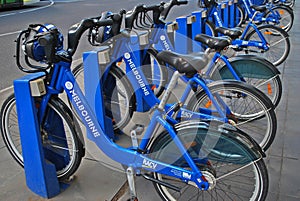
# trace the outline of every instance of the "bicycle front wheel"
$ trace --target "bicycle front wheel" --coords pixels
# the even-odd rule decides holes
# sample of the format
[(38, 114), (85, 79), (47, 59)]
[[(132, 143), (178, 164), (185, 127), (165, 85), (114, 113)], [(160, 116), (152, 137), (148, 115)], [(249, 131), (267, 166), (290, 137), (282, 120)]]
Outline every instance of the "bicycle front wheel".
[[(103, 89), (105, 110), (107, 115), (113, 120), (113, 129), (116, 131), (123, 128), (127, 125), (133, 114), (136, 109), (136, 101), (133, 88), (132, 87), (129, 80), (121, 69), (114, 65), (113, 65), (108, 73), (107, 77), (103, 84)], [(84, 69), (82, 63), (74, 68), (73, 73), (76, 80), (80, 85), (81, 90), (84, 91)], [(71, 103), (69, 103), (71, 108), (76, 115), (75, 109), (73, 108)]]
[(240, 27), (245, 23), (246, 19), (245, 13), (242, 7), (238, 4), (236, 6), (237, 10), (236, 8), (236, 13), (235, 24), (237, 25), (234, 25)]
[[(273, 105), (269, 98), (261, 92), (248, 84), (236, 81), (216, 81), (207, 85), (209, 89), (216, 99), (223, 110), (224, 114), (227, 114), (229, 120), (234, 122), (235, 126), (251, 136), (264, 150), (268, 149), (272, 143), (275, 137), (277, 128), (277, 121)], [(199, 90), (190, 100), (187, 106), (188, 109), (199, 112), (201, 108), (212, 111), (216, 111), (216, 109), (204, 90)], [(228, 108), (232, 112), (228, 115)]]
[[(50, 99), (43, 123), (40, 126), (40, 133), (45, 154), (47, 151), (58, 154), (68, 155), (68, 161), (64, 160), (64, 165), (59, 164), (56, 168), (58, 180), (63, 180), (67, 179), (76, 172), (79, 166), (83, 155), (84, 155), (84, 147), (76, 132), (74, 121), (76, 120), (69, 116), (70, 112), (66, 112), (66, 107), (57, 99)], [(14, 94), (6, 99), (6, 100), (1, 109), (1, 129), (4, 142), (13, 158), (23, 167), (24, 167), (20, 137), (16, 104), (16, 100)], [(63, 126), (61, 128), (65, 131), (63, 136), (52, 128), (59, 125)], [(60, 120), (52, 119), (57, 116)]]
[[(257, 27), (259, 31), (263, 36), (267, 42), (269, 46), (269, 49), (265, 51), (266, 50), (260, 50), (256, 47), (248, 47), (245, 52), (247, 54), (255, 54), (259, 56), (263, 57), (270, 61), (273, 65), (277, 66), (284, 62), (287, 58), (289, 54), (290, 50), (290, 42), (288, 34), (282, 29), (278, 27), (271, 25), (261, 25)], [(245, 40), (250, 41), (261, 41), (261, 40), (258, 34), (255, 30), (253, 30), (246, 36)]]
[[(265, 200), (268, 189), (268, 175), (266, 167), (262, 159), (244, 164), (231, 162), (228, 161), (224, 158), (231, 158), (230, 154), (226, 155), (227, 151), (220, 149), (223, 155), (218, 157), (214, 157), (213, 154), (203, 154), (204, 152), (208, 152), (210, 144), (205, 144), (205, 141), (211, 141), (211, 137), (216, 138), (223, 142), (222, 135), (211, 130), (204, 130), (192, 128), (186, 128), (177, 133), (177, 135), (186, 146), (187, 152), (193, 159), (196, 165), (210, 184), (209, 190), (205, 191), (198, 188), (192, 183), (188, 183), (176, 178), (157, 173), (153, 174), (154, 178), (160, 181), (173, 185), (180, 189), (179, 192), (171, 189), (156, 182), (153, 183), (157, 192), (163, 200), (170, 201), (184, 201), (188, 200), (193, 201), (219, 200)], [(158, 136), (150, 150), (150, 152), (155, 160), (160, 161), (184, 168), (189, 169), (171, 137), (167, 132), (164, 132)], [(230, 149), (232, 150), (240, 147), (236, 144), (231, 144)], [(248, 157), (246, 153), (243, 157), (239, 158), (242, 160)], [(180, 171), (174, 171), (174, 175), (180, 173)], [(202, 161), (208, 161), (205, 163)]]

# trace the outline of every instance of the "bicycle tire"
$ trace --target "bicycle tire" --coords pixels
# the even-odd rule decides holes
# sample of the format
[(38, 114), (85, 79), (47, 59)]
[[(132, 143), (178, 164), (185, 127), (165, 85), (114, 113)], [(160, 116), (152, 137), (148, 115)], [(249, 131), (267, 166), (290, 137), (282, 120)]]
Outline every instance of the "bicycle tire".
[[(107, 80), (103, 84), (104, 102), (106, 114), (113, 120), (113, 129), (116, 131), (123, 129), (127, 125), (130, 120), (132, 116), (134, 111), (136, 111), (136, 100), (133, 88), (130, 83), (127, 77), (121, 69), (114, 65), (113, 64), (109, 72), (108, 71)], [(82, 83), (84, 82), (83, 63), (78, 64), (72, 71), (77, 82)], [(124, 102), (125, 107), (121, 107), (121, 105), (120, 101), (112, 100), (112, 97), (117, 99), (117, 95), (119, 97), (125, 97)], [(110, 89), (112, 84), (110, 81), (114, 82), (119, 88), (114, 87), (114, 89)], [(70, 106), (75, 114), (76, 114), (75, 110), (69, 101)], [(81, 85), (81, 90), (84, 91), (84, 87), (85, 86)], [(120, 107), (114, 106), (114, 104), (119, 105)], [(120, 93), (116, 92), (119, 91)], [(122, 115), (122, 117), (119, 116)]]
[[(263, 93), (252, 86), (245, 83), (233, 80), (227, 81), (220, 80), (211, 83), (207, 85), (212, 94), (218, 94), (230, 109), (234, 117), (229, 116), (228, 118), (235, 121), (235, 126), (246, 133), (249, 133), (252, 138), (266, 151), (271, 145), (276, 135), (277, 125), (277, 121), (276, 116), (273, 105), (270, 99)], [(207, 96), (206, 92), (202, 89), (198, 90), (195, 93), (189, 101), (187, 105), (187, 109), (194, 111), (199, 111), (199, 108), (204, 108), (214, 110), (213, 106)], [(227, 113), (224, 111), (225, 115)]]
[(285, 5), (286, 6), (290, 6), (288, 7), (293, 8), (295, 4), (295, 0), (286, 0), (285, 2), (281, 2), (278, 0), (279, 1), (274, 1), (274, 3), (281, 4)]
[[(165, 63), (157, 59), (156, 54), (157, 56), (158, 51), (152, 48), (147, 49), (147, 54), (145, 58), (144, 57), (143, 65), (142, 69), (146, 78), (152, 89), (152, 90), (156, 97), (160, 97), (163, 92), (165, 89), (165, 87), (168, 82), (168, 74), (169, 76), (168, 70)], [(159, 75), (157, 75), (157, 69), (154, 68), (158, 68), (159, 71)], [(148, 72), (150, 68), (151, 72)], [(150, 61), (148, 60), (146, 59), (150, 59)], [(157, 84), (155, 83), (160, 82)]]
[[(155, 182), (153, 182), (155, 189), (162, 199), (168, 201), (175, 200), (179, 201), (192, 200), (198, 201), (203, 200), (218, 200), (219, 197), (222, 200), (265, 200), (268, 190), (269, 182), (267, 169), (262, 158), (249, 164), (245, 168), (240, 168), (242, 165), (230, 163), (225, 161), (215, 160), (209, 155), (204, 159), (208, 159), (207, 165), (200, 162), (202, 160), (201, 153), (197, 151), (197, 147), (203, 145), (203, 140), (199, 139), (199, 133), (204, 130), (189, 127), (182, 130), (177, 135), (183, 142), (186, 145), (187, 153), (192, 156), (197, 166), (206, 177), (212, 187), (207, 191), (200, 190), (192, 184), (164, 175), (157, 173), (153, 173), (153, 177), (159, 181), (166, 182), (181, 189), (180, 193)], [(181, 167), (187, 167), (186, 165), (179, 162), (182, 157), (168, 133), (164, 131), (154, 141), (150, 149), (151, 156), (156, 160), (171, 164), (181, 164)], [(214, 135), (213, 131), (209, 128), (210, 135)], [(221, 175), (227, 175), (229, 176), (221, 179)], [(211, 182), (213, 177), (215, 179), (215, 183)], [(214, 134), (219, 137), (219, 133)], [(176, 161), (172, 159), (177, 159)]]
[(242, 7), (238, 4), (236, 6), (236, 12), (239, 12), (235, 14), (239, 17), (235, 19), (237, 22), (235, 26), (240, 27), (244, 24), (246, 20), (245, 13)]
[[(240, 78), (245, 80), (249, 84), (255, 87), (261, 91), (270, 98), (270, 99), (276, 108), (281, 100), (282, 94), (282, 83), (277, 68), (265, 59), (250, 55), (241, 55), (239, 56), (230, 58), (228, 60), (236, 73), (238, 74)], [(235, 79), (225, 63), (221, 63), (220, 65), (216, 65), (210, 76), (214, 80)]]
[[(51, 150), (69, 150), (70, 159), (68, 163), (63, 167), (56, 167), (57, 175), (58, 179), (62, 181), (67, 179), (75, 173), (79, 166), (84, 155), (84, 146), (82, 140), (77, 134), (74, 122), (76, 120), (70, 116), (71, 112), (69, 110), (66, 105), (63, 104), (63, 101), (58, 101), (61, 99), (55, 98), (51, 98), (49, 101), (47, 111), (45, 117), (46, 120), (50, 115), (54, 114), (58, 115), (65, 124), (64, 129), (67, 134), (66, 128), (69, 130), (69, 135), (64, 138), (71, 139), (66, 147), (62, 147), (62, 143), (55, 144), (55, 140), (60, 139), (58, 135), (57, 137), (54, 133), (51, 136), (51, 131), (48, 130), (47, 129), (45, 123), (41, 126), (42, 130), (46, 129), (48, 138), (46, 139), (41, 136), (42, 143), (51, 146)], [(18, 164), (24, 167), (22, 152), (22, 148), (20, 145), (20, 136), (18, 124), (16, 105), (16, 100), (14, 94), (8, 97), (2, 106), (0, 120), (1, 118), (1, 126), (2, 136), (5, 144), (13, 158), (17, 161)], [(43, 130), (40, 135), (45, 136)], [(13, 129), (17, 129), (14, 132)]]
[(204, 33), (211, 36), (217, 36), (217, 34), (215, 30), (215, 26), (213, 22), (209, 20), (205, 20), (204, 28), (202, 33)]
[[(136, 111), (136, 99), (135, 95), (134, 90), (127, 77), (121, 69), (114, 65), (113, 65), (110, 70), (106, 79), (103, 84), (104, 103), (106, 111), (106, 113), (109, 117), (113, 119), (113, 127), (115, 131), (119, 129), (123, 129), (128, 123), (133, 115), (134, 111)], [(116, 83), (114, 88), (111, 88), (112, 81)]]
[[(272, 7), (272, 11), (274, 12), (278, 11), (277, 12), (280, 16), (281, 17), (280, 22), (279, 24), (275, 24), (271, 22), (268, 23), (277, 26), (281, 28), (287, 32), (290, 31), (293, 25), (294, 21), (294, 15), (293, 11), (290, 7), (283, 5), (279, 5), (277, 6)], [(272, 12), (270, 11), (268, 11), (265, 15), (264, 17), (267, 18), (268, 16), (272, 16)]]
[[(262, 33), (266, 40), (269, 45), (269, 50), (260, 52), (257, 47), (248, 47), (245, 51), (246, 54), (252, 53), (256, 52), (256, 54), (269, 60), (273, 65), (277, 66), (283, 63), (287, 58), (289, 54), (290, 50), (290, 41), (287, 32), (280, 28), (273, 25), (270, 25), (266, 24), (264, 25), (260, 25), (256, 28)], [(253, 30), (247, 34), (245, 38), (246, 41), (261, 41), (257, 34), (255, 30)], [(275, 56), (277, 51), (279, 56)]]

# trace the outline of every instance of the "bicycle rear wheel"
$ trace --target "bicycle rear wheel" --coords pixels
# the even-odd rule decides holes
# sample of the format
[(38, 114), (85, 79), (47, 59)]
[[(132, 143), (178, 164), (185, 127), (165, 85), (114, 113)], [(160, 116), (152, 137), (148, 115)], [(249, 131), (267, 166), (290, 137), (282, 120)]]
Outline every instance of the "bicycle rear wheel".
[[(223, 142), (224, 144), (224, 140), (220, 134), (210, 129), (208, 130), (199, 129), (195, 128), (185, 128), (178, 132), (177, 135), (186, 146), (187, 152), (193, 159), (199, 169), (210, 184), (209, 190), (205, 191), (199, 189), (192, 183), (188, 183), (172, 177), (157, 173), (153, 174), (154, 178), (160, 181), (173, 185), (180, 189), (180, 193), (158, 183), (154, 182), (155, 189), (163, 200), (172, 201), (176, 200), (181, 201), (192, 200), (190, 201), (211, 200), (263, 200), (266, 198), (268, 189), (268, 175), (266, 167), (262, 158), (253, 162), (248, 162), (244, 164), (237, 162), (230, 162), (226, 160), (227, 156), (229, 158), (233, 156), (220, 148), (223, 156), (215, 157), (210, 150), (210, 143), (205, 144), (205, 140), (210, 141), (213, 137)], [(189, 169), (171, 137), (167, 132), (163, 132), (158, 136), (150, 150), (150, 153), (153, 158), (160, 161)], [(231, 144), (230, 149), (242, 149), (238, 144)], [(242, 156), (239, 161), (247, 160), (247, 153)], [(208, 161), (206, 163), (202, 162), (204, 158)], [(174, 174), (179, 173), (180, 172), (174, 170)]]
[[(257, 55), (265, 58), (276, 66), (277, 66), (284, 62), (287, 58), (289, 54), (290, 50), (290, 42), (288, 34), (282, 29), (273, 25), (269, 25), (265, 24), (267, 25), (261, 25), (257, 27), (259, 31), (263, 36), (266, 40), (269, 45), (269, 49), (265, 51), (264, 50), (260, 50), (256, 47), (248, 47), (245, 51), (246, 54), (255, 54)], [(261, 41), (260, 37), (259, 36), (255, 30), (252, 30), (245, 38), (246, 41)]]
[[(292, 28), (294, 20), (294, 15), (292, 9), (287, 6), (281, 5), (279, 5), (272, 8), (272, 11), (279, 14), (281, 19), (280, 20), (279, 24), (274, 24), (271, 22), (269, 22), (269, 23), (279, 27), (286, 31), (287, 33)], [(270, 11), (268, 11), (265, 16), (266, 18), (271, 17), (269, 18), (274, 18), (277, 17), (273, 15), (276, 15)]]
[[(270, 63), (262, 58), (258, 58), (255, 56), (245, 55), (241, 55), (237, 57), (233, 57), (229, 59), (231, 66), (241, 79), (243, 79), (249, 84), (255, 87), (260, 90), (266, 95), (270, 98), (275, 107), (279, 104), (282, 94), (282, 83), (279, 74), (278, 70)], [(225, 63), (223, 61), (215, 66), (214, 70), (210, 75), (213, 80), (235, 79)]]
[[(50, 152), (55, 154), (59, 157), (64, 155), (68, 155), (68, 161), (64, 161), (64, 165), (59, 164), (59, 166), (56, 166), (57, 176), (59, 180), (65, 180), (75, 173), (79, 166), (82, 158), (84, 155), (84, 149), (83, 142), (79, 138), (76, 132), (75, 124), (74, 123), (75, 119), (70, 116), (71, 112), (66, 107), (60, 99), (50, 99), (43, 124), (40, 127), (41, 137), (45, 155)], [(24, 167), (20, 137), (17, 112), (16, 107), (16, 100), (14, 94), (7, 98), (2, 107), (0, 119), (1, 119), (1, 129), (4, 142), (13, 158), (23, 167)], [(55, 129), (51, 128), (56, 127), (61, 124), (64, 131), (64, 136), (55, 132)], [(53, 119), (54, 116), (59, 118), (61, 120)]]
[[(236, 81), (216, 81), (207, 85), (212, 94), (216, 97), (220, 99), (218, 102), (221, 106), (225, 104), (230, 110), (231, 112), (228, 117), (231, 121), (234, 121), (235, 126), (247, 133), (265, 150), (269, 148), (275, 138), (277, 127), (277, 121), (273, 105), (270, 100), (261, 92), (248, 84)], [(212, 111), (217, 111), (211, 102), (211, 101), (204, 90), (200, 89), (195, 94), (190, 100), (187, 106), (188, 110), (200, 112), (201, 108)], [(225, 115), (227, 113), (226, 108), (223, 107)]]

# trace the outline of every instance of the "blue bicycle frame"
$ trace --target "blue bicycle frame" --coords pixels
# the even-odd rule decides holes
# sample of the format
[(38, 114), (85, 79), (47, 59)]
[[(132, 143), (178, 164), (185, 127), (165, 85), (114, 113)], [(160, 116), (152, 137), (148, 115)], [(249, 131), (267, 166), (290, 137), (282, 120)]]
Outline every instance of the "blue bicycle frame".
[[(177, 136), (171, 125), (163, 118), (164, 112), (156, 109), (141, 144), (138, 148), (140, 150), (146, 150), (146, 146), (150, 139), (150, 137), (153, 133), (156, 125), (160, 124), (167, 130), (182, 154), (182, 155), (192, 170), (188, 170), (168, 164), (154, 160), (148, 157), (147, 154), (141, 154), (134, 150), (121, 147), (115, 144), (103, 131), (103, 129), (99, 124), (96, 116), (88, 104), (84, 96), (75, 80), (74, 76), (71, 71), (71, 63), (64, 62), (60, 62), (54, 65), (54, 71), (51, 82), (47, 87), (47, 94), (42, 99), (39, 111), (39, 122), (41, 122), (46, 110), (48, 102), (52, 95), (56, 95), (65, 91), (69, 99), (88, 130), (88, 137), (95, 142), (102, 151), (112, 159), (122, 164), (133, 167), (138, 172), (140, 168), (178, 178), (185, 182), (192, 181), (201, 189), (207, 190), (209, 186), (208, 182), (203, 177), (200, 171), (189, 154), (188, 156), (186, 149)], [(174, 174), (174, 171), (177, 171), (181, 174)], [(189, 175), (189, 179), (185, 176), (183, 175)], [(97, 97), (101, 100), (103, 97)]]
[(253, 3), (249, 0), (240, 0), (243, 4), (243, 6), (248, 14), (249, 19), (250, 18), (253, 18), (253, 15), (255, 21), (262, 22), (272, 22), (279, 25), (281, 17), (279, 13), (277, 11), (273, 11), (272, 9), (273, 5), (271, 4), (267, 4), (268, 7), (267, 8), (271, 13), (271, 15), (266, 18), (264, 17), (265, 13), (258, 13), (254, 16), (255, 13), (256, 11), (250, 7), (252, 4)]

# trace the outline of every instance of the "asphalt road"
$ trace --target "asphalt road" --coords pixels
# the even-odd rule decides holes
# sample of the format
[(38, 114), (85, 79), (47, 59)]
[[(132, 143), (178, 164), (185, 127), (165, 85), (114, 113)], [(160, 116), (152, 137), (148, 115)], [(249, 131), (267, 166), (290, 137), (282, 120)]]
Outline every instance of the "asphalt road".
[[(12, 85), (13, 80), (23, 75), (16, 67), (15, 60), (13, 56), (15, 53), (15, 45), (14, 41), (17, 37), (20, 30), (26, 29), (30, 23), (51, 23), (57, 26), (66, 37), (68, 28), (82, 19), (86, 17), (98, 16), (102, 11), (108, 11), (117, 12), (121, 9), (129, 10), (133, 9), (135, 5), (142, 3), (149, 5), (160, 2), (162, 0), (152, 0), (150, 4), (149, 0), (127, 0), (125, 1), (115, 0), (55, 0), (45, 0), (36, 5), (19, 9), (0, 11), (0, 91)], [(189, 14), (195, 10), (196, 1), (190, 1), (187, 6), (176, 7), (170, 12), (169, 20), (175, 19), (176, 17)], [(78, 49), (73, 59), (80, 59), (83, 52), (92, 48), (84, 38), (82, 38)]]

